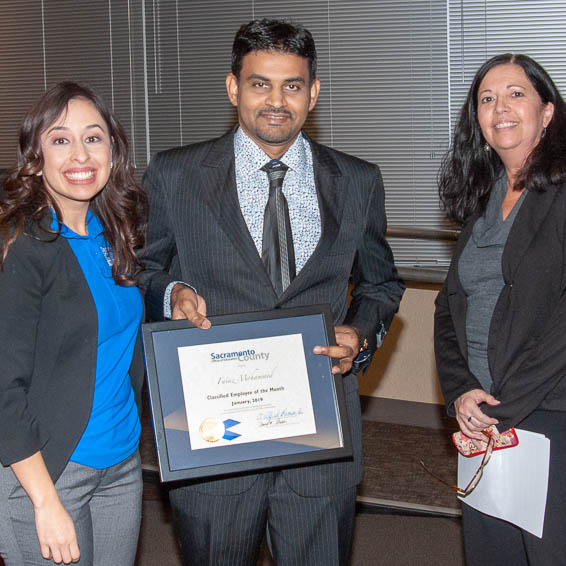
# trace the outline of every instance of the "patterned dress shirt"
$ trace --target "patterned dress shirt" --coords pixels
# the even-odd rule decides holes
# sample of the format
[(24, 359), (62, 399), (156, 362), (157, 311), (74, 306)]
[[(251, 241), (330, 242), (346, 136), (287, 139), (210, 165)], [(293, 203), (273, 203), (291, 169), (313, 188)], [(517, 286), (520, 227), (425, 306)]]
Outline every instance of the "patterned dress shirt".
[[(321, 233), (321, 221), (315, 182), (311, 146), (301, 133), (280, 160), (289, 167), (284, 179), (282, 190), (287, 200), (295, 253), (296, 273), (300, 272), (312, 254), (318, 243)], [(234, 137), (235, 165), (235, 173), (238, 197), (242, 213), (258, 252), (261, 257), (264, 213), (269, 193), (269, 182), (267, 173), (260, 169), (272, 159), (244, 133), (239, 127)], [(183, 283), (196, 290), (186, 282), (174, 281), (168, 285), (164, 298), (164, 318), (171, 318), (171, 309), (170, 298), (173, 287), (178, 283)]]
[[(315, 183), (311, 148), (309, 142), (300, 134), (290, 148), (279, 160), (289, 167), (284, 179), (282, 190), (287, 200), (295, 253), (296, 273), (300, 271), (312, 254), (320, 238), (321, 230), (321, 222)], [(261, 149), (239, 128), (234, 137), (235, 163), (235, 171), (238, 196), (242, 213), (260, 256), (261, 256), (264, 212), (269, 193), (269, 182), (267, 173), (260, 169), (272, 159)]]

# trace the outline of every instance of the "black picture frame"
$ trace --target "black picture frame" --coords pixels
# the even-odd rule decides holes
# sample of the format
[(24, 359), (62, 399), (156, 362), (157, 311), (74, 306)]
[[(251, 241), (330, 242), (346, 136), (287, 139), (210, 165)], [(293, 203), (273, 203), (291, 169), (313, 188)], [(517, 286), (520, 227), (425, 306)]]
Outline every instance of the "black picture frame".
[[(335, 345), (335, 338), (330, 305), (312, 306), (209, 317), (213, 326), (208, 330), (198, 329), (186, 320), (142, 324), (142, 332), (153, 428), (162, 482), (220, 476), (262, 470), (325, 462), (352, 457), (352, 445), (341, 374), (333, 375), (331, 369), (334, 361), (326, 356), (313, 354), (312, 350), (315, 345)], [(284, 336), (299, 332), (302, 338), (316, 429), (315, 434), (250, 442), (226, 446), (215, 446), (202, 450), (193, 450), (191, 447), (178, 351), (178, 347), (205, 344), (222, 344), (236, 340)]]

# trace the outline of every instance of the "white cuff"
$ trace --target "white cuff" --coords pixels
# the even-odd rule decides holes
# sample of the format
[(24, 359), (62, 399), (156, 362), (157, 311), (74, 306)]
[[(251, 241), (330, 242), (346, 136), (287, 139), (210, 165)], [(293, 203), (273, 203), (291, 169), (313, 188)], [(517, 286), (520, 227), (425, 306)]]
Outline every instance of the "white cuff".
[(182, 281), (174, 281), (169, 283), (165, 291), (163, 302), (163, 314), (165, 319), (171, 319), (172, 314), (171, 309), (171, 294), (173, 289), (175, 285), (180, 284), (187, 286), (195, 292), (195, 294), (198, 294), (196, 289), (192, 286)]

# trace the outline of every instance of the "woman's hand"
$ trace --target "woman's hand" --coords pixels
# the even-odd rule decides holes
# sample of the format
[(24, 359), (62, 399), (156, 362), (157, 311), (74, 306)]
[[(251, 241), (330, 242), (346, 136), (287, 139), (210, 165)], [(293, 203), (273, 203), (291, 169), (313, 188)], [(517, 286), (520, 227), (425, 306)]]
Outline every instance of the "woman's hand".
[(68, 564), (79, 561), (80, 556), (80, 552), (72, 519), (61, 503), (58, 497), (54, 497), (52, 501), (47, 502), (40, 507), (35, 507), (35, 521), (37, 534), (43, 558), (48, 559), (52, 559), (56, 563), (61, 563)]
[[(499, 421), (484, 414), (478, 405), (485, 403), (492, 405), (497, 405), (501, 403), (492, 396), (480, 388), (469, 391), (457, 398), (454, 404), (456, 412), (456, 417), (461, 431), (467, 436), (472, 439), (485, 442), (485, 436), (481, 432), (491, 425), (497, 425)], [(478, 448), (481, 447), (477, 444)]]
[(43, 558), (48, 559), (52, 558), (54, 562), (68, 564), (79, 561), (80, 553), (73, 521), (61, 502), (53, 482), (45, 465), (41, 452), (37, 452), (30, 457), (11, 464), (12, 470), (33, 504), (35, 515), (35, 522), (37, 534)]

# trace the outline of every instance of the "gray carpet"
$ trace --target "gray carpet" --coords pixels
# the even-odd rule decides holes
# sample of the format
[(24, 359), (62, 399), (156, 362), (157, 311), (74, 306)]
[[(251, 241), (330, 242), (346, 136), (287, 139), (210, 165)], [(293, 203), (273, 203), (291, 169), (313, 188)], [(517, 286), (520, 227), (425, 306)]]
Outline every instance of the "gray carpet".
[[(361, 513), (357, 517), (351, 566), (463, 566), (464, 562), (461, 538), (461, 525), (458, 519)], [(181, 566), (182, 562), (173, 532), (168, 506), (158, 499), (145, 499), (144, 503), (141, 535), (136, 566)], [(265, 546), (257, 566), (272, 566), (273, 563)]]
[(358, 495), (410, 504), (449, 508), (459, 510), (461, 505), (454, 492), (427, 473), (420, 465), (420, 459), (435, 473), (453, 485), (457, 480), (457, 452), (453, 445), (450, 437), (451, 431), (446, 429), (435, 429), (393, 424), (363, 420), (364, 479), (359, 489)]
[[(454, 493), (430, 476), (418, 463), (422, 459), (428, 467), (449, 482), (456, 483), (457, 457), (449, 435), (456, 428), (450, 420), (443, 429), (419, 427), (378, 422), (364, 418), (363, 433), (365, 476), (358, 493), (364, 500), (380, 502), (379, 508), (364, 504), (357, 516), (352, 561), (352, 566), (430, 566), (459, 566), (464, 564), (460, 519), (437, 516), (411, 515), (411, 508), (432, 508), (458, 513), (460, 504)], [(146, 410), (142, 420), (141, 454), (148, 481), (145, 485), (144, 506), (137, 566), (179, 566), (182, 562), (173, 531), (167, 499), (167, 487), (158, 485), (156, 476), (157, 462), (149, 416)], [(264, 547), (258, 566), (273, 566), (268, 550)], [(406, 508), (409, 515), (400, 514), (391, 509), (397, 505)]]
[[(457, 427), (437, 429), (386, 423), (363, 419), (363, 441), (365, 476), (359, 490), (359, 496), (389, 501), (459, 510), (461, 505), (454, 493), (427, 473), (419, 464), (420, 459), (433, 471), (442, 478), (454, 484), (457, 476), (457, 452), (451, 442), (450, 434)], [(147, 402), (143, 402), (144, 411), (142, 417), (142, 434), (140, 445), (142, 464), (146, 470), (157, 470), (158, 466)]]
[[(451, 443), (449, 428), (436, 429), (377, 422), (365, 419), (363, 423), (365, 477), (358, 494), (364, 499), (380, 501), (381, 507), (362, 506), (357, 518), (353, 551), (352, 566), (446, 566), (459, 566), (464, 564), (460, 520), (454, 518), (392, 514), (391, 507), (398, 505), (407, 509), (429, 507), (457, 512), (460, 505), (455, 495), (421, 468), (418, 460), (422, 460), (436, 473), (453, 484), (456, 480), (457, 468), (456, 451)], [(174, 535), (167, 498), (167, 487), (157, 484), (157, 463), (148, 411), (142, 417), (142, 436), (140, 448), (147, 481), (144, 485), (143, 517), (136, 566), (178, 566), (182, 564), (180, 553)], [(273, 565), (266, 547), (257, 566), (269, 566)]]
[[(460, 521), (456, 519), (370, 514), (359, 514), (357, 518), (351, 566), (464, 566)], [(146, 498), (143, 503), (142, 526), (136, 566), (181, 566), (182, 560), (173, 531), (169, 507), (162, 499)], [(265, 547), (257, 566), (269, 566), (273, 564)], [(0, 565), (4, 565), (1, 557)], [(149, 490), (155, 492), (154, 488)]]
[[(353, 550), (352, 566), (459, 566), (464, 564), (460, 519), (412, 514), (411, 508), (433, 507), (456, 511), (460, 504), (452, 492), (424, 471), (418, 461), (422, 459), (434, 471), (449, 481), (455, 482), (457, 461), (456, 452), (450, 441), (450, 430), (417, 427), (364, 420), (363, 426), (364, 442), (365, 478), (359, 489), (360, 497), (381, 501), (381, 507), (363, 505), (357, 517)], [(167, 486), (158, 484), (154, 473), (145, 473), (150, 481), (145, 483), (144, 510), (138, 555), (136, 566), (180, 566), (182, 562), (173, 531), (167, 497)], [(157, 466), (151, 430), (145, 425), (142, 439), (142, 460), (146, 466)], [(257, 566), (270, 566), (274, 565), (265, 546)], [(384, 502), (406, 507), (409, 515), (404, 515), (384, 506)]]

